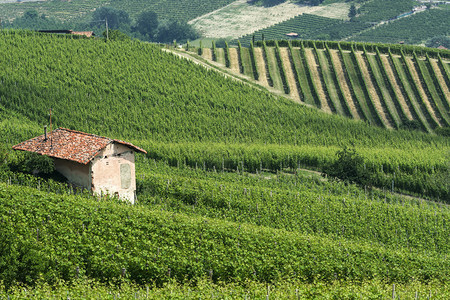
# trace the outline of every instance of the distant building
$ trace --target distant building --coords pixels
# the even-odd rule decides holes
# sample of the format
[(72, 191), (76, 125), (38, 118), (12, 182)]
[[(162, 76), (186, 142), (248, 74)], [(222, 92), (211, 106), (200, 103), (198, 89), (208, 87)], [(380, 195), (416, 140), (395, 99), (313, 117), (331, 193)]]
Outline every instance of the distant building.
[(299, 36), (297, 33), (292, 32), (285, 35), (292, 38), (300, 37)]
[(64, 30), (40, 30), (37, 32), (56, 34), (66, 34), (79, 35), (88, 37), (92, 37), (95, 36), (94, 32), (92, 31), (82, 31)]
[(449, 50), (444, 46), (441, 45), (436, 48), (438, 49), (445, 50)]
[(147, 153), (145, 150), (124, 141), (112, 139), (78, 131), (62, 128), (58, 128), (50, 133), (39, 136), (23, 142), (14, 146), (12, 149), (32, 152), (51, 157), (54, 161), (55, 169), (67, 178), (69, 182), (77, 186), (88, 189), (97, 194), (107, 194), (116, 196), (134, 203), (136, 186), (135, 179), (135, 152)]

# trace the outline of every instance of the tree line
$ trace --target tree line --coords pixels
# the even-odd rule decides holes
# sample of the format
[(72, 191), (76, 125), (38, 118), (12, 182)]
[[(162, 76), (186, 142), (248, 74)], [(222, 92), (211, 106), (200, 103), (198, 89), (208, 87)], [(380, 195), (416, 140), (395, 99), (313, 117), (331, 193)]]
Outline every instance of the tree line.
[[(90, 21), (86, 23), (80, 23), (62, 22), (58, 20), (39, 13), (35, 10), (31, 10), (27, 11), (20, 17), (11, 22), (3, 22), (3, 28), (10, 28), (40, 30), (54, 30), (69, 29), (83, 31), (87, 30), (96, 32), (97, 37), (101, 35), (108, 25), (108, 29), (113, 30), (111, 38), (126, 38), (126, 36), (140, 39), (140, 40), (165, 43), (171, 43), (175, 40), (181, 42), (198, 38), (199, 35), (192, 26), (183, 21), (159, 19), (157, 14), (152, 11), (144, 11), (133, 21), (127, 12), (110, 7), (102, 7), (94, 11)], [(117, 30), (124, 34), (118, 34)]]

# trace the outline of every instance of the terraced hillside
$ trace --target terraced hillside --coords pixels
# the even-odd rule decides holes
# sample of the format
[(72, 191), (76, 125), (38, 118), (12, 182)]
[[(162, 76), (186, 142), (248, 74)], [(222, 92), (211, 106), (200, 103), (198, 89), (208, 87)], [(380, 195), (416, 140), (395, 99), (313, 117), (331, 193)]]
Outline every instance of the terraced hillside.
[[(434, 58), (430, 58), (426, 51), (418, 55), (406, 55), (402, 52), (395, 54), (391, 52), (383, 53), (373, 46), (370, 51), (365, 49), (363, 45), (357, 47), (364, 50), (343, 50), (338, 43), (331, 45), (337, 49), (331, 49), (326, 42), (310, 42), (304, 47), (269, 47), (264, 43), (264, 47), (244, 48), (237, 48), (240, 55), (230, 56), (231, 64), (241, 66), (239, 71), (263, 86), (267, 86), (276, 91), (280, 91), (296, 101), (317, 107), (324, 111), (367, 122), (381, 127), (394, 129), (417, 126), (424, 131), (430, 132), (439, 127), (450, 127), (449, 61), (438, 55)], [(203, 51), (205, 59), (211, 59), (206, 55), (207, 51)], [(267, 43), (273, 45), (273, 41)], [(253, 57), (255, 62), (251, 64)]]
[(371, 30), (365, 31), (351, 39), (357, 41), (372, 42), (397, 43), (401, 41), (408, 44), (420, 44), (425, 42), (428, 38), (436, 36), (448, 36), (450, 31), (450, 10), (446, 9), (432, 9), (416, 14), (409, 17), (399, 19), (393, 22), (389, 22)]
[(447, 4), (423, 10), (413, 11), (414, 7), (420, 7), (420, 3), (409, 0), (393, 1), (385, 0), (374, 0), (358, 4), (358, 14), (351, 19), (346, 17), (334, 18), (327, 15), (319, 15), (305, 12), (289, 19), (238, 37), (243, 46), (248, 46), (252, 38), (259, 42), (263, 39), (274, 40), (286, 39), (288, 33), (295, 33), (299, 36), (290, 37), (294, 40), (301, 39), (324, 40), (350, 40), (368, 42), (396, 43), (401, 42), (408, 44), (422, 44), (433, 37), (447, 35), (450, 27), (450, 11)]
[(243, 45), (248, 47), (253, 38), (254, 37), (257, 42), (263, 39), (270, 40), (278, 40), (285, 39), (287, 33), (296, 33), (299, 39), (316, 39), (339, 40), (353, 35), (373, 26), (371, 23), (355, 21), (353, 22), (309, 14), (302, 14), (291, 19), (269, 27), (259, 30), (247, 35), (240, 37), (239, 40)]

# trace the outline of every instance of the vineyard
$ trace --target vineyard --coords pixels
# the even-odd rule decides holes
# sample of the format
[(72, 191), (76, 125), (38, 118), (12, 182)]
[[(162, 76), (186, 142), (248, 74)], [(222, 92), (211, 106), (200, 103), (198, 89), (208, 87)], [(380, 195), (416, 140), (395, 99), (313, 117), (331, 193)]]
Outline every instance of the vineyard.
[[(364, 121), (377, 126), (390, 129), (408, 128), (414, 122), (422, 131), (431, 132), (437, 128), (450, 126), (450, 101), (447, 53), (436, 54), (422, 50), (426, 48), (417, 48), (418, 54), (407, 55), (401, 50), (393, 52), (388, 47), (382, 47), (381, 52), (375, 44), (367, 45), (346, 43), (342, 44), (325, 42), (280, 42), (286, 46), (282, 51), (277, 42), (267, 41), (262, 43), (262, 51), (264, 59), (258, 61), (257, 70), (266, 70), (267, 76), (256, 81), (263, 85), (266, 79), (269, 86), (276, 90), (282, 91), (289, 97), (309, 105), (315, 106), (324, 111)], [(241, 55), (236, 57), (241, 68), (240, 72), (256, 80), (250, 62), (253, 52), (258, 48), (242, 51)], [(280, 56), (280, 51), (288, 53)]]
[(411, 16), (407, 18), (403, 18), (393, 22), (380, 26), (375, 29), (365, 32), (353, 38), (354, 41), (375, 42), (394, 43), (402, 41), (408, 44), (422, 44), (426, 39), (428, 37), (444, 35), (445, 36), (449, 34), (450, 22), (449, 14), (448, 10), (440, 9), (432, 9)]
[(91, 16), (91, 12), (100, 7), (106, 6), (111, 7), (125, 11), (133, 18), (143, 11), (148, 10), (156, 12), (161, 19), (187, 21), (220, 8), (234, 1), (232, 0), (197, 1), (179, 0), (161, 0), (155, 1), (131, 0), (123, 1), (115, 0), (111, 1), (99, 0), (77, 0), (75, 1), (52, 1), (11, 3), (1, 4), (0, 18), (4, 20), (8, 20), (22, 15), (24, 11), (31, 10), (35, 10), (42, 14), (56, 18), (63, 21), (85, 21)]
[(339, 40), (359, 32), (372, 26), (371, 24), (364, 22), (352, 22), (335, 19), (309, 14), (303, 14), (270, 27), (259, 30), (253, 33), (239, 38), (239, 40), (243, 45), (248, 47), (253, 38), (254, 37), (257, 42), (263, 39), (272, 40), (279, 40), (286, 39), (286, 34), (291, 33), (297, 33), (299, 39), (334, 39)]
[[(114, 200), (75, 194), (72, 190), (41, 185), (30, 188), (30, 181), (25, 178), (13, 178), (0, 185), (1, 236), (2, 258), (2, 280), (7, 288), (15, 279), (26, 284), (52, 284), (61, 279), (67, 282), (75, 281), (75, 287), (87, 279), (97, 282), (122, 283), (117, 285), (145, 294), (151, 293), (162, 292), (167, 285), (188, 284), (211, 286), (214, 292), (214, 284), (242, 284), (244, 293), (260, 293), (264, 284), (290, 287), (282, 295), (299, 293), (308, 298), (308, 285), (338, 286), (340, 295), (353, 286), (349, 281), (366, 282), (372, 289), (360, 291), (384, 296), (392, 294), (392, 283), (407, 287), (409, 294), (431, 292), (439, 299), (445, 299), (450, 260), (447, 256), (449, 242), (446, 233), (450, 211), (447, 206), (421, 200), (414, 200), (382, 191), (366, 191), (352, 185), (323, 182), (319, 179), (298, 173), (294, 176), (285, 174), (252, 176), (241, 172), (231, 173), (218, 170), (212, 172), (180, 166), (175, 168), (159, 162), (141, 157), (138, 162), (139, 205), (132, 206)], [(273, 296), (280, 292), (275, 286)], [(303, 286), (294, 288), (287, 283)]]
[[(444, 51), (411, 52), (411, 48), (400, 46), (389, 52), (369, 44), (308, 42), (302, 47), (282, 42), (268, 42), (261, 46), (237, 47), (191, 49), (191, 55), (210, 68), (182, 59), (170, 49), (134, 40), (120, 42), (42, 34), (28, 31), (0, 31), (0, 215), (0, 298), (97, 298), (219, 298), (308, 299), (316, 297), (340, 298), (448, 298), (450, 269), (448, 224), (450, 219), (449, 138), (432, 133), (448, 126), (448, 54)], [(28, 157), (22, 152), (12, 152), (11, 145), (42, 133), (48, 121), (49, 107), (53, 110), (51, 124), (128, 141), (147, 150), (149, 154), (136, 156), (137, 205), (130, 205), (113, 198), (94, 196), (68, 185), (55, 175), (35, 176), (17, 168)], [(360, 186), (320, 175), (323, 169), (338, 160), (336, 153), (347, 145), (353, 147), (363, 161), (368, 183)], [(255, 78), (270, 90), (277, 89), (275, 94), (254, 86)], [(420, 130), (403, 130), (409, 123), (418, 124)], [(227, 71), (227, 77), (213, 68), (220, 65)], [(229, 79), (233, 72), (241, 75)]]
[(360, 10), (360, 14), (356, 18), (356, 20), (364, 22), (376, 22), (389, 20), (394, 18), (404, 13), (411, 11), (413, 7), (417, 5), (417, 2), (414, 0), (399, 0), (395, 1), (385, 0), (376, 0), (372, 1), (366, 1), (361, 5)]

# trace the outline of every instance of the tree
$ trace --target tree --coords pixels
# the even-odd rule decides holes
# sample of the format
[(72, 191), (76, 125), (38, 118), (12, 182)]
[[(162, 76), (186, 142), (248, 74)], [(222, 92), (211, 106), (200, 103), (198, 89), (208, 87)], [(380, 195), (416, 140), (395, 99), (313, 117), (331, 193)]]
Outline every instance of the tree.
[(350, 148), (346, 146), (344, 149), (337, 151), (336, 156), (337, 156), (337, 160), (330, 164), (324, 167), (323, 172), (333, 179), (337, 179), (345, 181), (351, 183), (356, 183), (364, 185), (368, 183), (370, 178), (368, 172), (365, 168), (364, 159), (358, 154), (354, 148)]
[(47, 18), (44, 14), (39, 15), (36, 10), (29, 10), (24, 12), (23, 16), (15, 19), (12, 23), (7, 24), (8, 27), (14, 28), (31, 29), (40, 30), (44, 30), (61, 29), (62, 25), (61, 22), (51, 18)]
[(143, 11), (137, 18), (136, 24), (133, 29), (133, 31), (137, 31), (141, 34), (150, 38), (154, 38), (153, 37), (157, 30), (158, 26), (158, 17), (156, 13), (152, 11)]
[[(130, 37), (126, 34), (118, 30), (110, 30), (108, 33), (108, 39), (114, 41), (123, 41), (130, 40)], [(102, 34), (106, 39), (107, 35), (106, 31), (105, 30)]]
[(436, 36), (427, 41), (426, 44), (427, 47), (438, 48), (436, 47), (442, 46), (448, 49), (450, 49), (450, 38), (446, 36)]
[(193, 27), (186, 23), (182, 23), (178, 21), (174, 21), (172, 22), (166, 23), (162, 25), (158, 28), (157, 38), (156, 38), (158, 42), (169, 43), (175, 40), (179, 42), (184, 42), (188, 40), (193, 40), (198, 39), (199, 35), (193, 28)]
[(118, 29), (122, 25), (126, 25), (130, 24), (130, 20), (129, 15), (125, 11), (119, 10), (109, 7), (101, 7), (94, 12), (91, 23), (91, 26), (95, 26), (98, 27), (103, 25), (101, 24), (107, 20), (109, 28), (114, 29)]
[(30, 19), (37, 19), (38, 17), (38, 12), (35, 10), (29, 10), (27, 11), (23, 14), (23, 18)]
[(350, 7), (350, 9), (348, 15), (349, 18), (352, 19), (356, 16), (357, 12), (356, 8), (354, 4), (353, 3)]

